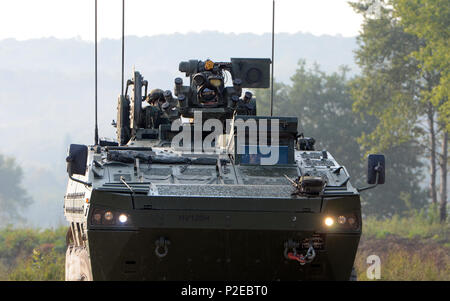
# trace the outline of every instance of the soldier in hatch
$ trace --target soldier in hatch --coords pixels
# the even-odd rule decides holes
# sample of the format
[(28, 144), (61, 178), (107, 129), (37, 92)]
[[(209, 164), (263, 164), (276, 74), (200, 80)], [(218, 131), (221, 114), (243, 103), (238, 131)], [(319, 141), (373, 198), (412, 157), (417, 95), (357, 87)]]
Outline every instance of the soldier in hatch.
[(163, 124), (169, 122), (165, 115), (165, 110), (167, 107), (166, 101), (164, 97), (164, 92), (160, 89), (153, 89), (148, 95), (146, 99), (149, 105), (143, 109), (143, 123), (145, 128), (149, 128), (158, 129), (160, 124)]
[(253, 99), (253, 94), (249, 91), (247, 91), (242, 99), (239, 99), (236, 110), (238, 115), (256, 115), (256, 102), (254, 98)]

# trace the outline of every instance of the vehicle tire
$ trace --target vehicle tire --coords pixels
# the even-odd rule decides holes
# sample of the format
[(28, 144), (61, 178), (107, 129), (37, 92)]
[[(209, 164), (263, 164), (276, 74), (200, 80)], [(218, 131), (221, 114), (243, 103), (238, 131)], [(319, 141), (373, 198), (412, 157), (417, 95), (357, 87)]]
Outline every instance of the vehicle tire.
[(349, 281), (357, 281), (357, 273), (355, 268), (353, 267), (352, 266), (352, 270)]
[(72, 229), (73, 228), (69, 227), (67, 232), (66, 235), (66, 247), (68, 247), (72, 245), (74, 245), (74, 240), (73, 236)]
[(71, 229), (69, 228), (66, 238), (67, 246), (65, 266), (65, 281), (92, 281), (92, 272), (90, 267), (90, 263), (89, 256), (87, 249), (83, 246), (76, 246), (75, 247)]

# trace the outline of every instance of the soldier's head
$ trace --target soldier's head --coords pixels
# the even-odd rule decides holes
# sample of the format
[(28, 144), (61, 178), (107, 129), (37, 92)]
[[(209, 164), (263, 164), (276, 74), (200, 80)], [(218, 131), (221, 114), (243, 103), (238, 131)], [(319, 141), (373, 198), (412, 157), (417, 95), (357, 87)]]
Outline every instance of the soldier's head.
[(147, 102), (150, 104), (164, 103), (165, 101), (164, 94), (163, 90), (159, 89), (155, 89), (151, 90), (147, 97)]

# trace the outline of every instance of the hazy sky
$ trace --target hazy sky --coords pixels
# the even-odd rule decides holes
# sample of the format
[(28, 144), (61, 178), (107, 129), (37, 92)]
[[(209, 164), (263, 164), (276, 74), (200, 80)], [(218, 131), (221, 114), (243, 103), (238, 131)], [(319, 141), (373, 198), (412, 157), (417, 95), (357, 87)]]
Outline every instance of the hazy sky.
[[(250, 32), (259, 34), (271, 31), (272, 0), (153, 0), (126, 0), (126, 35), (146, 36), (159, 34), (197, 32), (207, 30), (239, 33)], [(85, 40), (94, 40), (94, 0), (0, 0), (0, 39), (13, 38), (20, 40), (45, 37), (69, 38), (78, 37)], [(361, 25), (361, 17), (353, 12), (346, 0), (276, 0), (276, 32), (323, 34), (349, 36), (356, 36)], [(98, 0), (98, 38), (119, 38), (121, 34), (121, 16), (122, 0)]]

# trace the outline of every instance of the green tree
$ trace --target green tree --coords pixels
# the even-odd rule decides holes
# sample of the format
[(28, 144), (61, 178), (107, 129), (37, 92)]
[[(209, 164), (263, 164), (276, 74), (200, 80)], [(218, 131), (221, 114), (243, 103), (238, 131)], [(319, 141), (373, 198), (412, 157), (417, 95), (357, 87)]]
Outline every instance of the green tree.
[[(376, 124), (376, 118), (369, 116), (363, 120), (359, 119), (359, 114), (352, 112), (352, 106), (354, 101), (350, 92), (349, 79), (347, 78), (348, 68), (342, 67), (338, 72), (327, 74), (320, 70), (319, 66), (315, 65), (308, 69), (304, 60), (299, 62), (296, 73), (291, 77), (292, 85), (275, 83), (274, 114), (280, 116), (298, 116), (301, 127), (300, 131), (307, 136), (316, 138), (316, 149), (328, 149), (336, 159), (347, 168), (352, 177), (353, 185), (360, 187), (365, 185), (366, 177), (366, 160), (357, 140), (363, 132), (372, 129)], [(392, 148), (386, 151), (388, 168), (388, 181), (384, 186), (377, 189), (365, 192), (362, 196), (363, 200), (363, 213), (367, 215), (390, 216), (396, 213), (400, 214), (412, 208), (421, 208), (423, 199), (418, 183), (419, 175), (416, 170), (420, 165), (417, 154), (410, 146), (401, 148)], [(256, 92), (258, 105), (266, 108), (270, 102), (270, 90)], [(258, 109), (258, 115), (262, 110)]]
[(422, 42), (419, 46), (418, 50), (411, 54), (420, 61), (420, 69), (423, 74), (433, 74), (437, 76), (437, 82), (428, 90), (423, 93), (423, 97), (427, 98), (437, 110), (438, 114), (439, 130), (441, 133), (442, 148), (438, 158), (441, 172), (440, 184), (440, 215), (441, 221), (445, 221), (447, 216), (447, 184), (448, 148), (448, 133), (450, 130), (450, 104), (449, 100), (450, 90), (450, 6), (448, 0), (394, 0), (393, 3), (395, 15), (399, 18), (400, 22), (404, 27), (405, 31), (419, 38)]
[(420, 60), (422, 72), (438, 73), (440, 77), (439, 81), (430, 92), (430, 97), (435, 105), (439, 107), (441, 120), (445, 123), (448, 131), (450, 130), (450, 103), (449, 101), (450, 89), (450, 6), (448, 0), (394, 0), (393, 3), (395, 14), (398, 17), (406, 32), (412, 34), (425, 41), (413, 55)]
[[(273, 112), (275, 116), (281, 111), (285, 112), (286, 111), (284, 106), (288, 103), (288, 95), (290, 87), (284, 83), (278, 82), (274, 79), (274, 98), (275, 100), (273, 106)], [(255, 96), (257, 104), (257, 115), (266, 116), (270, 115), (270, 107), (271, 89), (255, 89)]]
[(33, 249), (32, 254), (29, 258), (23, 260), (19, 260), (18, 265), (13, 269), (9, 275), (9, 280), (18, 281), (64, 281), (64, 272), (65, 258), (64, 254), (57, 252), (56, 252), (51, 245)]
[(0, 229), (0, 280), (63, 280), (64, 274), (64, 263), (66, 247), (66, 239), (67, 227), (61, 227), (54, 229), (47, 229), (43, 230), (32, 228), (14, 228), (9, 226), (4, 228)]
[(27, 193), (25, 189), (21, 187), (21, 182), (23, 177), (23, 173), (21, 167), (17, 165), (13, 158), (6, 158), (0, 154), (0, 226), (10, 223), (15, 223), (18, 221), (23, 221), (20, 212), (32, 203), (32, 199)]
[[(427, 154), (429, 158), (430, 178), (430, 186), (429, 190), (432, 203), (436, 206), (437, 200), (437, 187), (436, 182), (438, 153), (436, 147), (441, 133), (444, 128), (435, 122), (439, 111), (433, 102), (431, 92), (440, 81), (440, 73), (421, 70), (421, 61), (414, 55), (427, 41), (413, 34), (407, 32), (397, 16), (392, 5), (396, 1), (364, 0), (350, 4), (364, 19), (361, 33), (358, 39), (359, 48), (356, 52), (356, 60), (363, 73), (353, 81), (352, 93), (356, 101), (353, 107), (355, 111), (361, 114), (362, 118), (369, 116), (375, 117), (378, 121), (374, 129), (361, 135), (359, 141), (366, 152), (382, 152), (391, 148), (402, 147), (415, 147), (417, 153)], [(443, 144), (447, 144), (444, 134)], [(445, 184), (440, 187), (447, 189)], [(376, 10), (372, 9), (376, 5)]]

